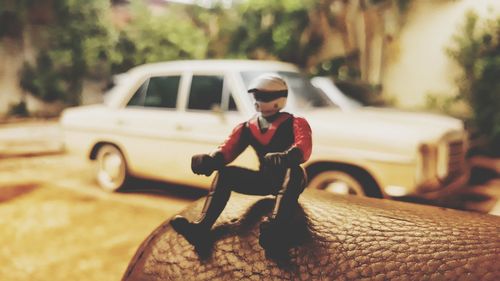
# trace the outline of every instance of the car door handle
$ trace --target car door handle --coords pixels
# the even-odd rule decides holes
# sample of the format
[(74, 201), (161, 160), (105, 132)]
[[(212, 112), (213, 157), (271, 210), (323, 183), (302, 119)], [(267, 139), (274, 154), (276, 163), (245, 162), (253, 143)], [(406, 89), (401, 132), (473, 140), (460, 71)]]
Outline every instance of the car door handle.
[(177, 124), (176, 126), (176, 130), (181, 131), (187, 131), (191, 130), (190, 128), (180, 124)]

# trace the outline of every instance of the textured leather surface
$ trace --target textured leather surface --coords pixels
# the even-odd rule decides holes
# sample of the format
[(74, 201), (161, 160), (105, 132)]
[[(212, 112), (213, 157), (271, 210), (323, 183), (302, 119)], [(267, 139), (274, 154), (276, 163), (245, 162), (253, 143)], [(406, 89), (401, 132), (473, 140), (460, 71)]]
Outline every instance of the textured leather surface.
[[(289, 250), (289, 259), (277, 260), (268, 258), (258, 242), (259, 225), (265, 215), (271, 212), (273, 202), (268, 198), (233, 194), (225, 210), (215, 225), (213, 232), (214, 240), (210, 256), (200, 257), (189, 243), (172, 229), (167, 221), (154, 231), (141, 245), (125, 273), (122, 280), (366, 280), (500, 280), (500, 217), (465, 212), (386, 200), (333, 195), (319, 191), (308, 190), (298, 199), (302, 207), (294, 218), (296, 229), (287, 239), (293, 239), (296, 244)], [(203, 198), (182, 213), (191, 219), (198, 214), (203, 203)]]

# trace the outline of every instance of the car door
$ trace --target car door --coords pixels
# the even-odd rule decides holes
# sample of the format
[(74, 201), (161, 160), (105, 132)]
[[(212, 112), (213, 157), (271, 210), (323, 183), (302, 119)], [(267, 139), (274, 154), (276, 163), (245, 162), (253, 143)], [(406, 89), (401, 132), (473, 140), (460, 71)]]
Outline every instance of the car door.
[(147, 77), (140, 85), (123, 108), (118, 110), (118, 116), (116, 120), (119, 141), (127, 157), (129, 169), (136, 175), (166, 180), (170, 180), (169, 175), (169, 167), (175, 165), (175, 159), (169, 156), (182, 145), (175, 134), (175, 119), (178, 113), (177, 109), (179, 90), (182, 78), (180, 73), (172, 74), (158, 75)]
[[(196, 176), (192, 174), (190, 167), (191, 156), (195, 154), (206, 153), (210, 153), (216, 150), (218, 146), (224, 141), (238, 123), (243, 122), (247, 116), (239, 110), (237, 99), (234, 98), (235, 90), (233, 82), (229, 74), (220, 73), (194, 72), (186, 79), (190, 80), (188, 90), (184, 99), (182, 116), (175, 128), (185, 144), (176, 161), (177, 165), (176, 175), (188, 180), (190, 184), (208, 186), (211, 180), (202, 176)], [(251, 156), (247, 156), (245, 162), (256, 162)]]

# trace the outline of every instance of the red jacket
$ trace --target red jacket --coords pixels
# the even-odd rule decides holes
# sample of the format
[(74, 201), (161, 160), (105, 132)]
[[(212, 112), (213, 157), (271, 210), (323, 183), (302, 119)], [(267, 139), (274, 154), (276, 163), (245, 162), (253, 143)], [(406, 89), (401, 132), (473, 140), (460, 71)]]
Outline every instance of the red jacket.
[(296, 117), (289, 113), (284, 112), (280, 112), (278, 117), (272, 122), (267, 130), (263, 132), (259, 127), (258, 117), (253, 118), (236, 126), (228, 138), (217, 148), (221, 152), (224, 158), (225, 164), (228, 164), (238, 157), (249, 145), (253, 147), (257, 154), (261, 163), (263, 158), (267, 153), (274, 152), (283, 152), (296, 148), (300, 151), (302, 155), (300, 163), (303, 163), (309, 159), (312, 149), (311, 129), (308, 123), (304, 118)]

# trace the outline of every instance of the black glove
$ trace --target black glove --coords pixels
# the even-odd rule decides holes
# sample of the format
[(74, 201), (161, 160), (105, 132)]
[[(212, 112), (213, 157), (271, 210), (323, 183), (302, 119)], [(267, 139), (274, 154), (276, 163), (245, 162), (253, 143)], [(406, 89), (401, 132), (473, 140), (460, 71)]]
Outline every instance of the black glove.
[(269, 169), (275, 169), (286, 168), (288, 165), (287, 153), (285, 152), (276, 152), (272, 153), (267, 153), (264, 157), (264, 166)]
[(193, 173), (200, 175), (210, 176), (216, 168), (216, 163), (215, 158), (207, 154), (200, 154), (192, 156), (191, 167)]
[(288, 150), (283, 152), (278, 152), (268, 153), (264, 156), (263, 163), (266, 168), (274, 169), (275, 168), (286, 168), (300, 165), (302, 158), (302, 152), (297, 147), (293, 147)]

